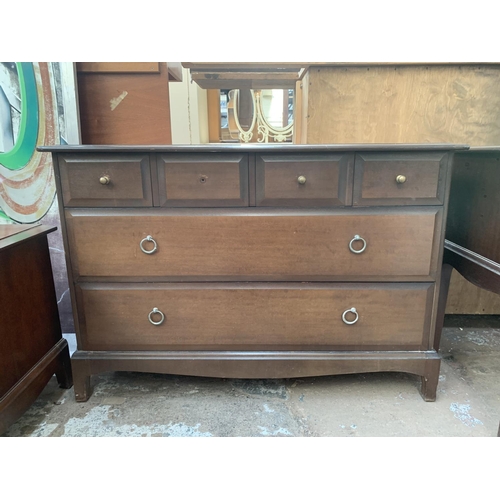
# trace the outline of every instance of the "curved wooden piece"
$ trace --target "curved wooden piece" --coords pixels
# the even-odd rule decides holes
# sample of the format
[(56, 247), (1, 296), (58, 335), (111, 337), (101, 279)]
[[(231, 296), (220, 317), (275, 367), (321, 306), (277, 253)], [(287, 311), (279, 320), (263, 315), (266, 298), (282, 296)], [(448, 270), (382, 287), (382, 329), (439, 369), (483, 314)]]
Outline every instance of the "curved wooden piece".
[(214, 351), (163, 351), (78, 351), (73, 354), (72, 361), (76, 397), (77, 401), (86, 401), (90, 396), (90, 376), (98, 373), (117, 371), (131, 371), (220, 378), (259, 379), (310, 377), (329, 375), (380, 372), (404, 372), (419, 375), (422, 379), (422, 397), (427, 401), (435, 401), (440, 363), (440, 356), (434, 351), (356, 352), (350, 351), (342, 352), (336, 351), (314, 352), (280, 351), (245, 352), (235, 351), (230, 352)]
[(500, 147), (484, 147), (482, 148), (472, 148), (467, 152), (459, 152), (455, 153), (447, 222), (444, 261), (452, 266), (466, 279), (476, 286), (500, 295), (500, 215)]
[(53, 375), (56, 374), (58, 381), (62, 387), (69, 389), (72, 385), (72, 378), (69, 360), (69, 353), (67, 341), (62, 338), (49, 352), (34, 365), (32, 369), (25, 374), (4, 396), (0, 398), (0, 436), (27, 411), (40, 394)]

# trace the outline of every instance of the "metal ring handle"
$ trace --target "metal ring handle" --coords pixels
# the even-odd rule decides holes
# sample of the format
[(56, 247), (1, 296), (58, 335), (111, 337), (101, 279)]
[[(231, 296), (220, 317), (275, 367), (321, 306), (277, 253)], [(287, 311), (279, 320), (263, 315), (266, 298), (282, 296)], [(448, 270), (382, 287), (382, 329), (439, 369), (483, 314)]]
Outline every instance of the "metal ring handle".
[[(155, 252), (157, 249), (157, 244), (155, 240), (149, 235), (147, 237), (142, 240), (141, 239), (140, 246), (141, 250), (145, 253), (147, 254), (151, 254)], [(152, 250), (147, 250), (143, 247), (143, 243), (147, 241), (152, 241), (154, 246)]]
[[(152, 311), (149, 313), (148, 318), (151, 324), (155, 325), (156, 326), (160, 325), (164, 322), (165, 316), (158, 308), (154, 307)], [(152, 314), (158, 314), (162, 317), (161, 318), (160, 320), (156, 322), (152, 320)]]
[[(342, 319), (345, 324), (350, 325), (354, 324), (358, 321), (359, 317), (359, 313), (358, 315), (356, 308), (352, 308), (345, 311), (344, 312), (342, 316)], [(348, 321), (346, 318), (346, 314), (350, 312), (352, 313), (356, 316), (354, 320), (352, 321)]]
[[(349, 245), (349, 249), (354, 253), (359, 254), (365, 251), (367, 244), (366, 240), (359, 236), (360, 235), (355, 235), (353, 239), (350, 241)], [(359, 240), (363, 242), (363, 247), (359, 250), (355, 250), (352, 245), (354, 241), (359, 241)]]

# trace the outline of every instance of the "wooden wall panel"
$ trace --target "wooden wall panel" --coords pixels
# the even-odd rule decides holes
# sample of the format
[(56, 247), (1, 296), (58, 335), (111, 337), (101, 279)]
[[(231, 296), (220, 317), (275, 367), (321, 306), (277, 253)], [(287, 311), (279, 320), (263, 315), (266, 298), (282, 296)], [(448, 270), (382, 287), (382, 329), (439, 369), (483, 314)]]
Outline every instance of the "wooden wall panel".
[(500, 295), (482, 289), (474, 285), (461, 276), (456, 270), (453, 270), (451, 279), (450, 286), (446, 308), (446, 314), (500, 314)]
[(473, 66), (443, 65), (377, 66), (372, 65), (356, 67), (311, 67), (309, 71), (310, 84), (309, 89), (307, 129), (307, 142), (312, 144), (329, 143), (431, 143), (435, 142), (466, 143), (472, 146), (489, 145), (498, 145), (500, 134), (500, 65)]
[(76, 64), (78, 72), (87, 72), (94, 73), (98, 72), (107, 73), (129, 73), (127, 72), (136, 73), (160, 73), (160, 63), (156, 62), (78, 62)]
[(295, 85), (294, 94), (294, 101), (293, 105), (294, 113), (293, 144), (301, 144), (302, 126), (302, 121), (303, 113), (302, 109), (303, 105), (302, 89), (302, 81), (298, 81)]
[(296, 134), (297, 140), (296, 142), (302, 144), (307, 144), (308, 140), (307, 139), (308, 121), (309, 117), (308, 113), (309, 109), (309, 94), (310, 82), (309, 73), (308, 72), (300, 82), (301, 88), (300, 100), (301, 99), (300, 113), (294, 113), (294, 119), (296, 123), (300, 123), (300, 136), (298, 133)]
[(81, 126), (82, 144), (133, 144), (137, 145), (150, 144), (171, 144), (170, 102), (169, 97), (168, 72), (166, 63), (159, 63), (159, 73), (127, 73), (113, 72), (105, 73), (81, 72), (77, 73)]
[(219, 143), (221, 139), (221, 124), (220, 101), (220, 91), (217, 89), (207, 90), (207, 110), (208, 116), (209, 138), (209, 143)]

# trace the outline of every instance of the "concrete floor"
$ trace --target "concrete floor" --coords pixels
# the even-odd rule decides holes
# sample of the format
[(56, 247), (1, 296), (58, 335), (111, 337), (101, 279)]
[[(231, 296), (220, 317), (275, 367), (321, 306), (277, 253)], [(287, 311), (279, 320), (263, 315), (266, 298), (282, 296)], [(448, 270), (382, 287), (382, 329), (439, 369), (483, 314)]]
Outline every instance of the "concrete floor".
[(8, 429), (4, 436), (123, 436), (263, 437), (272, 436), (320, 437), (365, 436), (391, 437), (434, 436), (484, 436), (493, 437), (497, 435), (500, 418), (500, 317), (472, 317), (455, 316), (447, 318), (443, 333), (441, 354), (443, 359), (436, 403), (425, 403), (418, 392), (419, 378), (408, 374), (382, 373), (283, 380), (238, 380), (201, 378), (125, 372), (104, 374), (93, 378), (94, 393), (86, 403), (75, 403), (73, 391), (60, 389), (54, 377), (26, 414)]

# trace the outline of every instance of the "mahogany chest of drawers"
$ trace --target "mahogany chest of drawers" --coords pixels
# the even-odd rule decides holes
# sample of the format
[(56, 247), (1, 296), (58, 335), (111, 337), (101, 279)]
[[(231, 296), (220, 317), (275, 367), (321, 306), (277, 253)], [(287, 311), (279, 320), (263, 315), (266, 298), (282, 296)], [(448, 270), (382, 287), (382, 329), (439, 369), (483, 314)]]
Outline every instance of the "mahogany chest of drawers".
[(25, 413), (38, 397), (51, 378), (55, 374), (60, 387), (68, 388), (72, 387), (72, 377), (69, 351), (67, 342), (62, 336), (50, 257), (48, 235), (57, 228), (38, 224), (0, 224), (0, 436)]
[(424, 400), (435, 400), (441, 359), (434, 346), (446, 210), (453, 153), (468, 146), (450, 145), (361, 145), (318, 146), (270, 145), (135, 146), (57, 146), (40, 149), (52, 152), (67, 256), (78, 348), (72, 358), (76, 400), (85, 402), (90, 396), (90, 376), (105, 371), (139, 371), (230, 378), (284, 378), (381, 371), (403, 371), (421, 376)]

